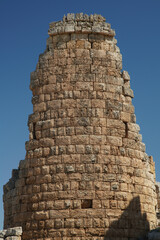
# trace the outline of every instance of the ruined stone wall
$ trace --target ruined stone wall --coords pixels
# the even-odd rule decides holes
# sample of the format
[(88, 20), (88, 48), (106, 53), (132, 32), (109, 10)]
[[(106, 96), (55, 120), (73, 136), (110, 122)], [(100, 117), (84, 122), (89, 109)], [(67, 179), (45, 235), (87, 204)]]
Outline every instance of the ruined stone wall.
[(11, 228), (4, 230), (0, 231), (0, 240), (21, 240), (22, 232), (22, 228), (20, 227), (14, 227), (16, 228)]
[(157, 214), (157, 225), (160, 226), (160, 182), (156, 182), (156, 187), (157, 201), (156, 216)]
[(145, 146), (139, 133), (140, 129), (137, 124), (132, 103), (133, 93), (130, 87), (130, 78), (128, 72), (122, 70), (122, 57), (116, 44), (115, 33), (103, 17), (98, 15), (68, 14), (62, 21), (50, 24), (49, 34), (46, 51), (40, 55), (36, 69), (31, 75), (31, 81), (30, 88), (33, 93), (33, 113), (29, 117), (28, 124), (30, 133), (29, 140), (26, 144), (26, 159), (20, 162), (19, 169), (14, 171), (10, 180), (4, 187), (4, 210), (5, 214), (4, 227), (23, 226), (23, 239), (89, 240), (110, 239), (136, 239), (147, 232), (150, 228), (154, 228), (156, 224), (155, 208), (156, 204), (155, 177), (153, 159), (145, 153)]

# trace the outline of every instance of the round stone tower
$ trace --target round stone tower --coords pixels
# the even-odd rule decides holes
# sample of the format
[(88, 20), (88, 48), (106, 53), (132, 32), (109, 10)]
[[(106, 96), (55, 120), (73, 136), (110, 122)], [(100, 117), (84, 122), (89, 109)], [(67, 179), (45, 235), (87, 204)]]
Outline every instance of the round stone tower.
[(68, 14), (62, 21), (50, 23), (49, 36), (46, 51), (39, 56), (39, 60), (35, 71), (31, 73), (31, 79), (30, 88), (33, 93), (33, 113), (29, 117), (28, 123), (29, 129), (29, 140), (26, 144), (26, 159), (20, 162), (18, 170), (13, 170), (12, 177), (4, 187), (4, 209), (5, 215), (4, 228), (19, 226), (23, 226), (23, 239), (41, 240), (45, 239), (65, 240), (134, 239), (145, 234), (150, 228), (155, 227), (156, 221), (155, 209), (156, 203), (154, 165), (152, 158), (145, 153), (145, 146), (139, 133), (139, 127), (136, 123), (136, 119), (132, 103), (133, 93), (130, 87), (130, 78), (128, 73), (122, 70), (122, 57), (116, 44), (115, 33), (111, 28), (109, 24), (105, 22), (105, 18), (99, 15)]

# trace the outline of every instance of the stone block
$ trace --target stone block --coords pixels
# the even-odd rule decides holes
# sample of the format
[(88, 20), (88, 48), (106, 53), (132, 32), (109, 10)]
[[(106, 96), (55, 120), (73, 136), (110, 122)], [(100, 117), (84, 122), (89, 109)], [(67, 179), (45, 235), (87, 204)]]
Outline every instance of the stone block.
[(122, 138), (120, 137), (111, 136), (107, 136), (106, 138), (107, 144), (110, 144), (114, 146), (122, 146)]
[(122, 74), (123, 79), (126, 81), (130, 81), (130, 77), (127, 71), (123, 71)]
[(125, 96), (128, 96), (132, 98), (134, 97), (133, 90), (128, 87), (124, 87), (123, 90)]
[(131, 120), (131, 114), (127, 112), (121, 112), (121, 120), (124, 122), (130, 122)]
[(46, 111), (46, 103), (44, 102), (42, 102), (38, 104), (33, 106), (34, 112), (41, 112)]
[(49, 215), (51, 219), (55, 219), (60, 218), (61, 219), (65, 218), (69, 218), (69, 210), (50, 210), (49, 213), (51, 215)]
[(75, 172), (74, 166), (70, 165), (67, 165), (66, 167), (66, 171), (67, 173), (71, 173)]
[(9, 236), (4, 239), (8, 240), (21, 240), (21, 237), (19, 236)]
[(120, 129), (119, 128), (121, 129), (125, 129), (125, 126), (123, 122), (122, 121), (124, 120), (120, 121), (122, 120), (111, 119), (107, 119), (107, 127), (112, 128)]
[(53, 109), (53, 110), (61, 108), (61, 103), (62, 105), (61, 100), (51, 100), (53, 101), (48, 101), (47, 104), (47, 109)]

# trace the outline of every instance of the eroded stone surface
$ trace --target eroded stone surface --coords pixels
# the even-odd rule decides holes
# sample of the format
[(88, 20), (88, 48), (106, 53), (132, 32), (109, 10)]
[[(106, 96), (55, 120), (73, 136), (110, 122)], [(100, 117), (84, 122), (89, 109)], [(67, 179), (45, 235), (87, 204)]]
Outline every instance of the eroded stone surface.
[(22, 228), (20, 227), (13, 227), (15, 228), (11, 228), (3, 230), (0, 231), (0, 239), (5, 240), (21, 240), (22, 232)]

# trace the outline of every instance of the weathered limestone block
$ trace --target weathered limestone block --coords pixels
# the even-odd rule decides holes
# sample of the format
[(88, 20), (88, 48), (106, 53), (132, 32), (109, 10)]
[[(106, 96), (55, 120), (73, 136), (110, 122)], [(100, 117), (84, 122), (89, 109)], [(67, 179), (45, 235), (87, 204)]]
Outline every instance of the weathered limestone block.
[(130, 77), (127, 71), (123, 71), (122, 74), (123, 79), (126, 81), (130, 81)]
[(22, 228), (20, 227), (13, 227), (15, 228), (11, 228), (0, 231), (0, 239), (7, 240), (21, 240), (22, 238), (21, 239), (22, 233)]

